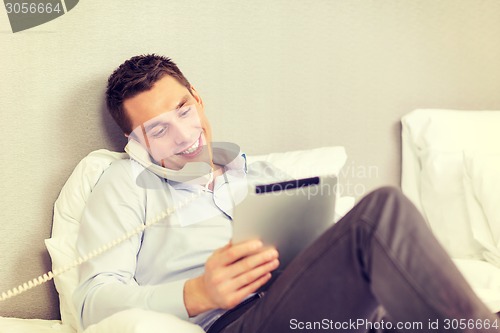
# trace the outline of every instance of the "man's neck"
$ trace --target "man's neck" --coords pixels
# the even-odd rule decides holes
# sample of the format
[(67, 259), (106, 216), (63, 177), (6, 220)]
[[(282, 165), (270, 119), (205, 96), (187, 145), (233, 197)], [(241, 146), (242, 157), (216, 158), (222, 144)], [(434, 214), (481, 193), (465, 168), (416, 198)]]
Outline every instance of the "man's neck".
[(213, 176), (211, 181), (208, 185), (208, 190), (209, 188), (212, 192), (213, 191), (215, 180), (216, 178), (224, 173), (224, 168), (220, 165), (214, 164)]

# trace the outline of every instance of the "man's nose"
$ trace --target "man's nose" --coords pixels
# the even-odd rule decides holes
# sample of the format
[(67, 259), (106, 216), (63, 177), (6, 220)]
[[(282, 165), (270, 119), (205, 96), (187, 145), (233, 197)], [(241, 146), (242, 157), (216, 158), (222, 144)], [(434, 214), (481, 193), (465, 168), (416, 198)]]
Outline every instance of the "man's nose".
[(173, 130), (174, 140), (177, 145), (180, 145), (186, 143), (190, 143), (191, 137), (191, 133), (190, 129), (184, 126), (174, 126)]

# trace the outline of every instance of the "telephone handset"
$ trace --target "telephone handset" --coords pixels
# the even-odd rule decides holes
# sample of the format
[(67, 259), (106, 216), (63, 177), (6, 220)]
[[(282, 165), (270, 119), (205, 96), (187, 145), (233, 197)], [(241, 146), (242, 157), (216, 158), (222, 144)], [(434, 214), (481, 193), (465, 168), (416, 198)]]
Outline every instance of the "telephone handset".
[(152, 160), (150, 155), (146, 149), (138, 142), (131, 138), (125, 148), (125, 150), (131, 158), (141, 164), (145, 168), (163, 178), (179, 182), (194, 182), (202, 184), (205, 184), (211, 180), (212, 166), (206, 162), (194, 162), (186, 163), (182, 169), (178, 170), (167, 169), (159, 165)]
[[(125, 148), (130, 157), (139, 163), (145, 168), (163, 178), (178, 182), (182, 182), (204, 184), (212, 180), (213, 165), (205, 161), (187, 162), (182, 169), (178, 170), (167, 169), (154, 162), (149, 153), (139, 142), (131, 138)], [(213, 163), (222, 166), (228, 166), (238, 162), (238, 157), (241, 156), (241, 149), (237, 144), (228, 142), (211, 142), (202, 149), (208, 149), (208, 155)]]

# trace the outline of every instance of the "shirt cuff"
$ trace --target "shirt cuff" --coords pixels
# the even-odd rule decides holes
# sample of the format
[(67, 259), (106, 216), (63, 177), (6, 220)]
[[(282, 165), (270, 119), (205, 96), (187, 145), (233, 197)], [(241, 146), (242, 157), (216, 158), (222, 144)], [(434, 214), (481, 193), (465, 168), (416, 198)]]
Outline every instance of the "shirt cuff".
[(184, 299), (184, 285), (187, 279), (180, 280), (174, 281), (164, 284), (155, 286), (148, 303), (151, 310), (165, 313), (169, 313), (178, 317), (181, 319), (188, 319), (189, 315), (185, 306)]

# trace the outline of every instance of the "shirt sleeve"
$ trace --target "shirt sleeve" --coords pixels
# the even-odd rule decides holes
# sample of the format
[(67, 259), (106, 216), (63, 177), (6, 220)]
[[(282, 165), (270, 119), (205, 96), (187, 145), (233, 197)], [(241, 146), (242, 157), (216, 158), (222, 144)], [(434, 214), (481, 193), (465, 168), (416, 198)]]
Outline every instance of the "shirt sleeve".
[[(95, 323), (117, 312), (132, 308), (139, 308), (172, 314), (184, 319), (188, 319), (188, 314), (184, 304), (183, 292), (185, 279), (157, 285), (139, 285), (134, 278), (137, 256), (141, 247), (142, 234), (140, 233), (85, 263), (79, 267), (79, 284), (73, 295), (73, 299), (80, 322), (83, 328)], [(113, 240), (118, 239), (128, 232), (145, 223), (146, 214), (145, 210), (146, 190), (137, 185), (133, 175), (130, 161), (122, 160), (114, 163), (105, 171), (89, 197), (81, 219), (81, 225), (76, 246), (78, 255), (84, 255)]]

